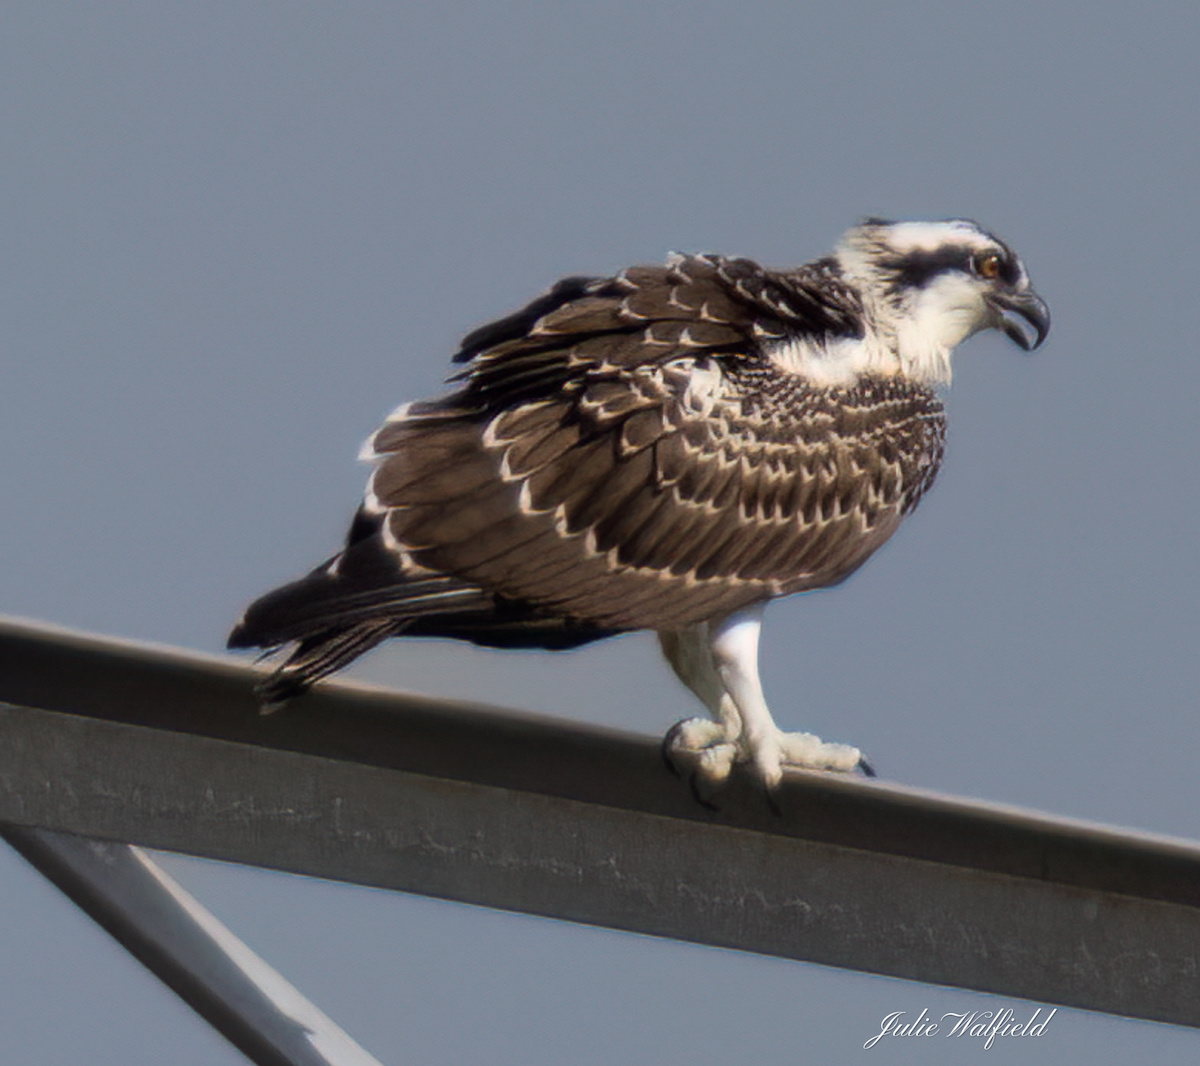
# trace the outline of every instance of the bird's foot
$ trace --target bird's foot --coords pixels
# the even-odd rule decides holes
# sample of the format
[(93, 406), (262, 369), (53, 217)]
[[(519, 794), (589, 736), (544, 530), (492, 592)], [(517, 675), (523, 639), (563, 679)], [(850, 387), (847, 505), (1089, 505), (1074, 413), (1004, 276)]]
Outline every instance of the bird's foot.
[(849, 745), (826, 742), (813, 734), (800, 732), (790, 733), (774, 730), (752, 737), (731, 738), (721, 723), (706, 718), (691, 718), (676, 723), (664, 738), (663, 751), (666, 761), (680, 776), (692, 782), (693, 788), (701, 798), (723, 785), (737, 763), (747, 763), (758, 779), (769, 789), (777, 788), (785, 769), (790, 768), (850, 773), (857, 771), (869, 777), (875, 776), (874, 769), (859, 749)]
[(716, 721), (698, 717), (682, 720), (670, 728), (663, 740), (663, 756), (670, 767), (681, 777), (691, 782), (693, 789), (702, 802), (706, 802), (706, 795), (722, 785), (728, 779), (734, 764), (741, 759), (736, 741), (730, 740), (722, 725)]
[(850, 745), (823, 741), (814, 734), (799, 732), (790, 733), (780, 732), (776, 736), (782, 756), (780, 771), (784, 768), (812, 769), (848, 773), (857, 771), (868, 777), (875, 777), (875, 771), (860, 749)]

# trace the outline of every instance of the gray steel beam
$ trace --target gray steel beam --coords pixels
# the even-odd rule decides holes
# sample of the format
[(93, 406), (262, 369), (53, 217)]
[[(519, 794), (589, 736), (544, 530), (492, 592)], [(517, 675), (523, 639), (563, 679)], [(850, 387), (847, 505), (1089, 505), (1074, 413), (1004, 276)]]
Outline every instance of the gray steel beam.
[(104, 929), (257, 1066), (383, 1066), (212, 915), (139, 848), (36, 829), (0, 826), (0, 835)]
[(483, 708), (332, 684), (272, 716), (259, 716), (250, 689), (254, 671), (237, 663), (12, 624), (0, 626), (0, 820), (623, 929), (1137, 1017), (1200, 1026), (1200, 846), (870, 782), (813, 774), (788, 775), (773, 812), (754, 789), (738, 783), (719, 796), (720, 810), (702, 808), (662, 764), (652, 739)]

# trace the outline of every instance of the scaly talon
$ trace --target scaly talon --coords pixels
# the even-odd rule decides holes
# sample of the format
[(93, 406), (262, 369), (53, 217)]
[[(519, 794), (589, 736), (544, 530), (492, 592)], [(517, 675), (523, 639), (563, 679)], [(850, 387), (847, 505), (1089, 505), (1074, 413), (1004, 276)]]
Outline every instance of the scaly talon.
[(659, 636), (665, 655), (681, 679), (704, 701), (714, 718), (689, 718), (676, 723), (663, 739), (663, 754), (673, 771), (690, 780), (698, 796), (725, 783), (737, 763), (748, 764), (752, 773), (770, 792), (778, 786), (786, 768), (859, 773), (874, 777), (874, 769), (859, 749), (849, 745), (825, 742), (812, 733), (779, 731), (766, 705), (757, 673), (757, 648), (761, 610), (751, 609), (715, 625), (705, 623)]

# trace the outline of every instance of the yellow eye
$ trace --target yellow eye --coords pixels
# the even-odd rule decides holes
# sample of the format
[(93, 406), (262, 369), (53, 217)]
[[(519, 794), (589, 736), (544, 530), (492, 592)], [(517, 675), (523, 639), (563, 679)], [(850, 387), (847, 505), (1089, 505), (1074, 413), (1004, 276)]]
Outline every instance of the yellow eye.
[(972, 261), (972, 267), (977, 276), (989, 280), (993, 280), (1001, 276), (1002, 258), (997, 252), (985, 252), (976, 255)]

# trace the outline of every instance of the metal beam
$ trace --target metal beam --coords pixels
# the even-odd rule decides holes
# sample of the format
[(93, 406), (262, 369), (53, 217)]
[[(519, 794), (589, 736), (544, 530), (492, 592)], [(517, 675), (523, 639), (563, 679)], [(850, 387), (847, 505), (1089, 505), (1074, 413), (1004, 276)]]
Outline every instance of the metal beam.
[(331, 684), (272, 716), (259, 715), (250, 689), (254, 671), (233, 662), (9, 623), (0, 628), (0, 820), (663, 936), (1143, 1018), (1200, 1026), (1200, 846), (882, 784), (817, 774), (789, 774), (772, 811), (755, 789), (737, 782), (720, 796), (721, 810), (702, 808), (662, 764), (653, 739), (473, 706)]
[(0, 826), (0, 835), (26, 859), (257, 1066), (383, 1066), (229, 930), (139, 848), (36, 829)]

